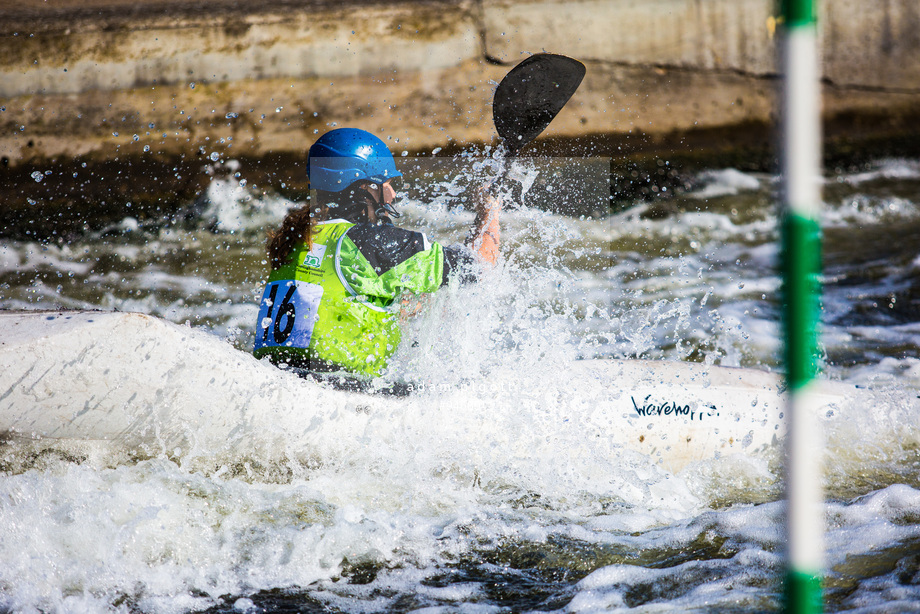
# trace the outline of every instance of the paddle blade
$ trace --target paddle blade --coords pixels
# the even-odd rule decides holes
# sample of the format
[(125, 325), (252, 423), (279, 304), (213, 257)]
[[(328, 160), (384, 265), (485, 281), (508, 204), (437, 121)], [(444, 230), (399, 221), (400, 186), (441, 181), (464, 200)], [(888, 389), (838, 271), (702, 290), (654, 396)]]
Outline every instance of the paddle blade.
[(586, 72), (585, 66), (581, 62), (565, 56), (554, 54), (536, 54), (522, 61), (511, 70), (497, 86), (493, 101), (493, 117), (498, 134), (505, 142), (509, 155), (513, 155), (539, 135), (550, 123), (572, 96), (580, 84)]

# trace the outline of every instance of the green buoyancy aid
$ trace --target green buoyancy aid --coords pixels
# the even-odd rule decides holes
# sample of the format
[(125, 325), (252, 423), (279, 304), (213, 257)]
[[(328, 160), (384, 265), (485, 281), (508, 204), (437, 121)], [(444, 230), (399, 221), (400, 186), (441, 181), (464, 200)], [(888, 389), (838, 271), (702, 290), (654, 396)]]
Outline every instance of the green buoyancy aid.
[(308, 358), (340, 366), (346, 370), (365, 375), (376, 375), (386, 366), (388, 358), (396, 351), (401, 338), (399, 320), (400, 296), (407, 292), (416, 294), (436, 291), (442, 284), (444, 273), (444, 255), (440, 244), (425, 242), (425, 248), (387, 270), (378, 272), (346, 233), (356, 224), (341, 219), (314, 225), (311, 248), (306, 242), (300, 244), (287, 264), (271, 272), (263, 294), (257, 324), (254, 354), (258, 359), (269, 355), (276, 363)]

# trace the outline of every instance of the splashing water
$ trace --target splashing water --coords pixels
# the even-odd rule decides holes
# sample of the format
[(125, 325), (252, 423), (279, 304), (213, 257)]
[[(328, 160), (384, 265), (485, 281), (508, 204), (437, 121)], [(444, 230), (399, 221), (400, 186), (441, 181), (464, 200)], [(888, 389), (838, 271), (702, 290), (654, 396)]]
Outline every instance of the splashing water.
[[(141, 311), (203, 330), (228, 342), (214, 349), (214, 364), (241, 377), (260, 367), (266, 385), (252, 395), (287, 401), (271, 434), (241, 427), (233, 440), (253, 453), (227, 457), (199, 447), (115, 456), (3, 444), (0, 471), (0, 609), (15, 611), (254, 611), (290, 608), (342, 611), (592, 611), (720, 609), (777, 610), (781, 592), (783, 511), (778, 454), (722, 456), (669, 474), (648, 457), (621, 448), (595, 408), (611, 386), (570, 367), (576, 359), (655, 358), (776, 369), (779, 350), (776, 220), (770, 194), (775, 178), (725, 169), (703, 173), (698, 191), (677, 199), (674, 216), (650, 219), (643, 203), (617, 215), (595, 215), (601, 187), (570, 188), (569, 175), (592, 175), (570, 160), (547, 166), (536, 160), (518, 171), (530, 182), (524, 205), (503, 212), (503, 263), (476, 285), (452, 285), (429, 298), (421, 315), (411, 320), (389, 373), (423, 385), (420, 393), (371, 412), (359, 395), (347, 401), (265, 365), (234, 367), (240, 353), (250, 350), (265, 263), (264, 229), (276, 225), (292, 202), (251, 191), (232, 171), (213, 178), (192, 225), (150, 226), (131, 220), (60, 246), (16, 241), (0, 244), (0, 306), (7, 309), (94, 308)], [(838, 421), (827, 435), (828, 611), (910, 609), (919, 601), (920, 467), (917, 239), (920, 234), (920, 178), (915, 161), (885, 160), (870, 168), (829, 178), (825, 187), (825, 370), (829, 376), (875, 389), (875, 402)], [(407, 159), (403, 222), (444, 243), (462, 242), (473, 216), (463, 206), (469, 187), (501, 171), (491, 153), (445, 168)]]

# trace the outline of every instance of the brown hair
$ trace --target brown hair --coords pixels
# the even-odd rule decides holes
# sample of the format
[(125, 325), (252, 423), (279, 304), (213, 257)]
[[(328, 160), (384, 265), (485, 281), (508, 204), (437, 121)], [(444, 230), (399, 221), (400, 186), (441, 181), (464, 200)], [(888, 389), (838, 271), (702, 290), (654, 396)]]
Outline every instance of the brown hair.
[(276, 270), (286, 264), (297, 246), (304, 240), (312, 248), (312, 227), (315, 223), (324, 221), (328, 214), (328, 208), (321, 201), (326, 200), (315, 196), (311, 199), (313, 204), (308, 204), (289, 210), (278, 229), (268, 232), (266, 245), (267, 253), (272, 270)]
[(287, 263), (296, 247), (303, 241), (307, 242), (308, 248), (312, 248), (312, 225), (327, 220), (331, 205), (340, 208), (336, 210), (346, 218), (350, 217), (349, 212), (353, 212), (356, 204), (362, 211), (367, 205), (368, 195), (359, 192), (360, 188), (370, 183), (365, 181), (357, 181), (341, 192), (336, 193), (318, 190), (311, 190), (310, 203), (290, 210), (277, 230), (269, 231), (266, 244), (269, 260), (272, 270), (276, 270)]

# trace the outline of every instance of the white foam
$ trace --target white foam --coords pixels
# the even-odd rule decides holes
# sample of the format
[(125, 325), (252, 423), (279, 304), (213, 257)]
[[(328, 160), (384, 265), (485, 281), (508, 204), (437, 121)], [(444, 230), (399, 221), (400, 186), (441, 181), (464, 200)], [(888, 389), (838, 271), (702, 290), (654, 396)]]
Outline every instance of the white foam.
[[(677, 553), (688, 548), (700, 548), (706, 543), (726, 558), (708, 556), (700, 561), (692, 559), (662, 568), (649, 568), (640, 563), (608, 565), (593, 572), (576, 585), (576, 593), (566, 611), (585, 612), (626, 610), (637, 593), (645, 610), (677, 611), (700, 608), (760, 608), (764, 597), (760, 587), (765, 583), (776, 586), (783, 572), (782, 545), (785, 539), (782, 520), (783, 506), (780, 502), (751, 506), (738, 506), (722, 511), (703, 513), (692, 521), (646, 531), (636, 536), (624, 535), (612, 539), (625, 550), (639, 552), (665, 548)], [(850, 583), (855, 588), (839, 591), (833, 586), (825, 590), (844, 596), (843, 605), (849, 608), (864, 608), (868, 611), (895, 609), (918, 601), (920, 591), (915, 583), (903, 581), (901, 574), (910, 574), (911, 557), (907, 556), (889, 571), (868, 571), (864, 566), (889, 553), (896, 560), (907, 553), (904, 546), (918, 540), (920, 529), (913, 521), (920, 509), (920, 491), (902, 484), (895, 484), (848, 502), (825, 504), (828, 528), (826, 564), (831, 576), (844, 586)]]
[(278, 225), (288, 210), (296, 204), (281, 197), (254, 193), (237, 179), (231, 177), (224, 179), (211, 179), (205, 194), (207, 205), (202, 215), (206, 219), (212, 221), (214, 228), (222, 232), (236, 232), (250, 230), (257, 230)]
[(698, 175), (698, 179), (704, 182), (704, 187), (700, 189), (687, 193), (687, 196), (701, 200), (739, 194), (739, 192), (757, 190), (761, 188), (761, 183), (760, 179), (752, 175), (730, 168), (720, 170), (706, 171)]
[(920, 162), (915, 160), (899, 159), (886, 159), (874, 163), (871, 169), (863, 172), (841, 175), (837, 180), (852, 185), (856, 185), (880, 179), (915, 180), (920, 179)]
[[(527, 209), (503, 213), (506, 263), (480, 286), (448, 288), (410, 328), (395, 367), (432, 387), (403, 406), (342, 396), (295, 379), (217, 342), (199, 376), (203, 395), (178, 440), (160, 432), (159, 444), (134, 457), (77, 450), (87, 460), (72, 463), (59, 451), (19, 455), (5, 443), (0, 481), (0, 610), (181, 612), (210, 607), (226, 594), (239, 612), (257, 609), (259, 589), (297, 588), (323, 604), (353, 612), (399, 609), (407, 602), (436, 611), (499, 611), (482, 581), (431, 582), (463, 564), (487, 574), (527, 573), (493, 563), (530, 551), (552, 557), (559, 540), (572, 540), (573, 573), (595, 569), (576, 587), (568, 611), (762, 609), (779, 593), (784, 536), (780, 453), (722, 455), (669, 474), (649, 457), (617, 447), (600, 407), (615, 392), (608, 379), (568, 369), (571, 359), (630, 356), (688, 358), (714, 364), (776, 364), (780, 339), (775, 303), (776, 219), (764, 193), (771, 180), (730, 170), (712, 173), (698, 199), (733, 191), (756, 203), (741, 214), (688, 212), (659, 220), (643, 219), (641, 206), (605, 219), (578, 219)], [(854, 352), (853, 364), (828, 366), (829, 375), (872, 389), (870, 397), (827, 425), (828, 561), (847, 593), (834, 602), (861, 612), (914, 607), (920, 597), (910, 582), (920, 502), (914, 488), (920, 417), (917, 325), (903, 322), (888, 326), (836, 324), (826, 328), (825, 343)], [(3, 289), (3, 308), (58, 304), (143, 310), (179, 322), (203, 319), (225, 340), (235, 328), (239, 347), (250, 349), (264, 228), (275, 225), (291, 202), (252, 194), (231, 179), (214, 180), (210, 216), (226, 234), (176, 228), (158, 232), (124, 221), (119, 234), (64, 247), (10, 241), (0, 245), (0, 272), (28, 275), (27, 289)], [(853, 228), (915, 219), (917, 199), (878, 194), (869, 183), (915, 177), (916, 163), (898, 163), (830, 186), (826, 223)], [(433, 208), (406, 202), (407, 227), (418, 225), (443, 242), (463, 241), (472, 213), (448, 205), (463, 192), (453, 181)], [(240, 411), (226, 418), (238, 429), (218, 442), (207, 439), (207, 424), (226, 412), (194, 417), (227, 390), (246, 395), (246, 411), (272, 406), (276, 420), (256, 430)], [(164, 374), (148, 361), (141, 375), (162, 382), (161, 425), (181, 409), (169, 401), (190, 361)], [(76, 385), (103, 377), (80, 361), (118, 368), (99, 351), (68, 364)], [(830, 294), (824, 298), (827, 319), (845, 322), (853, 297)], [(381, 570), (370, 585), (350, 584), (342, 571), (364, 563)], [(56, 291), (57, 271), (75, 276), (77, 287)], [(69, 390), (33, 388), (35, 403)], [(891, 288), (883, 279), (850, 290), (862, 293)], [(112, 385), (103, 389), (107, 399), (139, 392)], [(241, 270), (215, 259), (230, 246)], [(862, 347), (900, 353), (876, 361)], [(151, 346), (136, 345), (135, 355), (144, 357)], [(904, 274), (920, 267), (914, 258)], [(189, 340), (204, 334), (188, 328)]]

